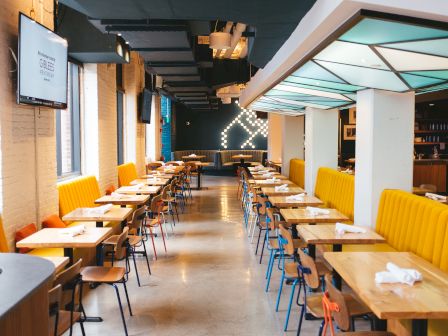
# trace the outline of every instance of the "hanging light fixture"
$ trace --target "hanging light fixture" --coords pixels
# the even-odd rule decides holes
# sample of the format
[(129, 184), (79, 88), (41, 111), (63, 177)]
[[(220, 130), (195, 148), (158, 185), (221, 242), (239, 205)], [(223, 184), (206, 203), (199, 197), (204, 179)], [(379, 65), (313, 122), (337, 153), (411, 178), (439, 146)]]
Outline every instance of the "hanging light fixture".
[(231, 34), (226, 32), (221, 32), (217, 31), (217, 27), (218, 21), (217, 19), (215, 26), (215, 28), (214, 32), (210, 34), (209, 45), (210, 48), (215, 49), (219, 49), (223, 50), (228, 49), (231, 47)]

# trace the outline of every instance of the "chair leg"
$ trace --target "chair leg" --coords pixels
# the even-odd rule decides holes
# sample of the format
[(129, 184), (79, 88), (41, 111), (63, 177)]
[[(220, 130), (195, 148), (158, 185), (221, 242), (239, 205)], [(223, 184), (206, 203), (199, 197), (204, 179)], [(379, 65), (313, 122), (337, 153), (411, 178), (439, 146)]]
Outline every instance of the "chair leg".
[(259, 246), (259, 244), (261, 237), (261, 233), (262, 231), (260, 226), (259, 228), (259, 233), (257, 243), (255, 254), (256, 255), (257, 255)]
[(178, 204), (174, 203), (174, 211), (175, 211), (178, 222), (179, 222), (179, 216), (178, 212), (177, 205)]
[(289, 303), (287, 311), (287, 313), (284, 327), (284, 331), (287, 331), (291, 309), (293, 299), (296, 285), (297, 285), (297, 280), (294, 280), (291, 291)]
[(132, 311), (130, 302), (128, 293), (127, 288), (126, 282), (122, 281), (124, 288), (127, 302), (130, 315), (131, 316), (133, 316), (133, 312)]
[(151, 271), (149, 262), (148, 257), (148, 256), (145, 244), (143, 241), (142, 244), (144, 249), (144, 253), (146, 260), (147, 265), (149, 273), (149, 275), (151, 275)]
[(275, 260), (275, 254), (272, 249), (271, 251), (271, 255), (270, 260), (268, 266), (268, 270), (267, 281), (265, 291), (268, 292), (269, 290), (270, 282), (272, 274), (272, 272)]
[(128, 333), (125, 319), (122, 306), (121, 300), (118, 288), (116, 285), (117, 284), (112, 284), (112, 285), (115, 289), (118, 302), (120, 310), (123, 326), (125, 331), (125, 335), (128, 336)]
[(166, 254), (167, 250), (166, 247), (165, 236), (163, 231), (162, 224), (158, 225), (160, 226), (160, 229), (161, 233), (164, 246), (165, 252)]
[(266, 236), (267, 236), (269, 231), (267, 230), (266, 229), (266, 234), (263, 240), (262, 248), (260, 256), (260, 260), (259, 262), (261, 265), (262, 261), (263, 255), (266, 242), (266, 238), (267, 240)]
[(152, 242), (154, 254), (156, 261), (157, 259), (157, 254), (155, 245), (154, 236), (151, 226), (149, 226), (150, 235)]
[(140, 287), (141, 287), (138, 271), (137, 265), (136, 263), (135, 254), (133, 248), (130, 248), (130, 254), (132, 255), (134, 267), (136, 274), (138, 285)]
[(282, 289), (284, 281), (284, 275), (282, 272), (282, 276), (280, 281), (280, 285), (279, 289), (276, 303), (276, 307), (275, 311), (278, 312), (279, 305), (282, 291)]
[(300, 336), (301, 329), (303, 321), (303, 316), (304, 318), (306, 308), (306, 304), (304, 303), (301, 308), (300, 316), (297, 332), (297, 336)]

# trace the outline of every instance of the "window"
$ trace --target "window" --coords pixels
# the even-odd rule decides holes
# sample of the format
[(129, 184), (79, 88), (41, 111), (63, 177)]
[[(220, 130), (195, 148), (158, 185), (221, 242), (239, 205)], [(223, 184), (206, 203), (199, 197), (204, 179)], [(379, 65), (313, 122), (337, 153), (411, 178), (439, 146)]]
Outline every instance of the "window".
[(80, 142), (80, 98), (79, 67), (73, 63), (69, 63), (68, 70), (68, 93), (67, 110), (56, 110), (56, 130), (57, 152), (57, 173), (59, 178), (64, 178), (68, 176), (80, 174), (80, 163), (81, 159)]
[(119, 165), (124, 163), (124, 104), (124, 100), (123, 77), (123, 69), (122, 64), (116, 64), (116, 75), (117, 97), (117, 161)]
[(121, 91), (117, 91), (117, 160), (119, 165), (124, 163), (124, 124), (123, 120), (124, 114), (123, 116), (124, 93)]

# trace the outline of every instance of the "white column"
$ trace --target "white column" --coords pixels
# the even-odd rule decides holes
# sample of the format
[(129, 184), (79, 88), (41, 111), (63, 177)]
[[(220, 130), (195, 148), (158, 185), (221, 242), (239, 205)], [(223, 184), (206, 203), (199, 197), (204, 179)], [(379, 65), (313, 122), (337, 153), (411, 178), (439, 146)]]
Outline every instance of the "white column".
[(384, 189), (399, 189), (411, 191), (413, 183), (413, 155), (415, 100), (414, 92), (404, 93), (396, 93), (372, 89), (357, 92), (357, 116), (356, 125), (357, 129), (356, 152), (355, 199), (355, 224), (375, 228), (380, 195)]
[(283, 118), (285, 117), (279, 114), (272, 113), (268, 113), (268, 130), (269, 130), (267, 142), (268, 148), (268, 159), (271, 160), (277, 161), (282, 159), (282, 144), (283, 122)]
[(289, 177), (289, 166), (291, 158), (295, 158), (304, 159), (304, 115), (295, 117), (291, 116), (283, 116), (282, 124), (282, 174)]
[(327, 167), (336, 169), (338, 165), (338, 139), (339, 111), (336, 109), (326, 110), (314, 108), (306, 108), (305, 135), (305, 188), (308, 194), (314, 194), (315, 185), (318, 169), (321, 167)]

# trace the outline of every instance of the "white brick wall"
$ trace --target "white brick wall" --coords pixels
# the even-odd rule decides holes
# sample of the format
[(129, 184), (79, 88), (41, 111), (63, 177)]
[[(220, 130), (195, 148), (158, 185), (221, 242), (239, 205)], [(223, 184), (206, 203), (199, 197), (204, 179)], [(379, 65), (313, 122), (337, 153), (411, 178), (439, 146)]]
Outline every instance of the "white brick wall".
[[(55, 115), (54, 110), (42, 108), (40, 112), (37, 108), (26, 106), (18, 106), (16, 102), (17, 72), (9, 73), (16, 67), (9, 52), (10, 47), (17, 53), (18, 15), (19, 11), (29, 14), (31, 2), (18, 0), (2, 0), (0, 4), (0, 72), (3, 78), (0, 82), (0, 160), (1, 164), (0, 181), (0, 210), (7, 238), (12, 250), (15, 230), (31, 222), (40, 222), (42, 218), (58, 210), (56, 183), (57, 176), (56, 169)], [(45, 11), (36, 3), (36, 20), (51, 28), (53, 23), (52, 14)], [(49, 11), (53, 8), (53, 0), (44, 0), (42, 5)]]

